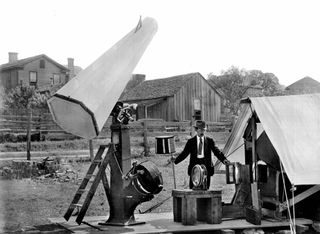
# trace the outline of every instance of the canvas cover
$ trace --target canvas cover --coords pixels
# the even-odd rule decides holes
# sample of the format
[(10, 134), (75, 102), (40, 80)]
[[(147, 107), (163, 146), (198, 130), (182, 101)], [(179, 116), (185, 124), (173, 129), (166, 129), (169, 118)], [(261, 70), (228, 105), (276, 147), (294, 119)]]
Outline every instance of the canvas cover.
[(261, 127), (265, 132), (277, 153), (288, 177), (293, 184), (297, 185), (316, 184), (320, 184), (320, 94), (309, 94), (307, 95), (296, 95), (286, 96), (250, 98), (250, 104), (244, 104), (250, 106), (250, 108), (245, 108), (242, 114), (239, 118), (227, 143), (224, 150), (225, 155), (232, 153), (229, 158), (230, 161), (244, 161), (244, 150), (243, 146), (233, 153), (234, 150), (243, 143), (242, 137), (247, 125), (247, 121), (251, 116), (254, 110), (261, 122)]
[(119, 98), (127, 83), (130, 79), (133, 71), (153, 37), (157, 30), (157, 22), (153, 19), (148, 17), (143, 20), (130, 32), (89, 66), (81, 72), (61, 88), (48, 102), (51, 113), (56, 123), (66, 131), (75, 135), (88, 139), (96, 137), (102, 129), (112, 110)]

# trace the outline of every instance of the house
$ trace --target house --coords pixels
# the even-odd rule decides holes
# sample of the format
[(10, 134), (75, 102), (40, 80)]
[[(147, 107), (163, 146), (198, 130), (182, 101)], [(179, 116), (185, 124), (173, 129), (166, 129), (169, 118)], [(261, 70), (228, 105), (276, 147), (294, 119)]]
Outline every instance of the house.
[(318, 93), (320, 93), (320, 82), (317, 81), (309, 77), (305, 77), (297, 81), (285, 88), (285, 89), (287, 93), (292, 95), (299, 94)]
[(18, 53), (13, 52), (9, 52), (9, 59), (8, 63), (0, 65), (0, 80), (2, 85), (5, 90), (9, 90), (19, 85), (28, 86), (33, 86), (39, 90), (46, 90), (51, 88), (49, 87), (59, 86), (63, 85), (75, 76), (74, 58), (68, 58), (68, 68), (58, 63), (46, 55), (42, 54), (35, 56), (22, 59), (18, 60)]
[(196, 115), (206, 121), (216, 122), (220, 120), (222, 99), (220, 93), (199, 73), (190, 73), (188, 74), (175, 76), (166, 78), (150, 80), (146, 80), (121, 95), (120, 101), (130, 103), (138, 103), (137, 115), (137, 119), (146, 118), (155, 118), (162, 119), (166, 121), (190, 121)]

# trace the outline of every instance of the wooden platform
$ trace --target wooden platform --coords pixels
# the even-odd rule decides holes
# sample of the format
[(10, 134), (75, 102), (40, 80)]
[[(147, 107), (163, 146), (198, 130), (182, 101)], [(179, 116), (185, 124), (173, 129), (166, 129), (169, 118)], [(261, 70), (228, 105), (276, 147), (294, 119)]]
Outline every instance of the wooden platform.
[[(122, 227), (118, 226), (106, 226), (98, 225), (99, 222), (105, 222), (108, 217), (100, 216), (85, 217), (84, 221), (102, 230), (101, 232), (99, 230), (84, 224), (78, 225), (72, 216), (67, 223), (62, 217), (58, 218), (50, 218), (49, 220), (54, 223), (58, 223), (68, 229), (76, 233), (104, 233), (108, 234), (115, 233), (168, 233), (200, 232), (207, 231), (213, 232), (224, 229), (234, 229), (232, 230), (252, 228), (258, 229), (259, 228), (281, 227), (284, 229), (289, 227), (289, 222), (283, 220), (282, 222), (269, 220), (262, 220), (261, 225), (254, 225), (247, 222), (243, 219), (233, 220), (224, 220), (219, 224), (198, 223), (192, 226), (186, 226), (173, 221), (173, 212), (167, 213), (160, 213), (138, 214), (135, 215), (137, 221), (143, 221), (147, 223), (131, 226), (126, 226)], [(306, 219), (296, 219), (296, 225), (311, 225), (313, 220)]]

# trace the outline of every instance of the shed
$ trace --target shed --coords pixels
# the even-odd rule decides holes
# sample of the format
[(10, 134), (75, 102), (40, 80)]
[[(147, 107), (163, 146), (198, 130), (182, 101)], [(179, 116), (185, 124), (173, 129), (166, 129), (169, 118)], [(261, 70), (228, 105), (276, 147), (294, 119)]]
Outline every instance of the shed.
[(130, 103), (138, 103), (137, 115), (137, 119), (146, 118), (155, 118), (162, 119), (166, 121), (188, 121), (192, 119), (196, 111), (201, 111), (201, 118), (206, 121), (216, 122), (220, 120), (221, 112), (221, 104), (222, 100), (221, 95), (200, 73), (191, 73), (187, 74), (181, 75), (171, 77), (144, 81), (132, 89), (122, 94), (120, 101)]

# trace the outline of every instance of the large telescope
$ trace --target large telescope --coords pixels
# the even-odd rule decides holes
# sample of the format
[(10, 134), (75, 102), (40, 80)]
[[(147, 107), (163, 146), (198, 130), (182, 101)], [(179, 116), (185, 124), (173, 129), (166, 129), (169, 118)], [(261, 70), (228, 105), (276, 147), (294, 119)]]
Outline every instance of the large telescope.
[(82, 71), (59, 90), (48, 101), (49, 108), (55, 122), (67, 132), (87, 139), (91, 139), (98, 136), (131, 76), (134, 69), (157, 30), (157, 24), (155, 20), (151, 18), (145, 18), (144, 20), (140, 20), (137, 26), (124, 37), (89, 66)]

